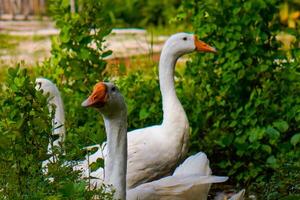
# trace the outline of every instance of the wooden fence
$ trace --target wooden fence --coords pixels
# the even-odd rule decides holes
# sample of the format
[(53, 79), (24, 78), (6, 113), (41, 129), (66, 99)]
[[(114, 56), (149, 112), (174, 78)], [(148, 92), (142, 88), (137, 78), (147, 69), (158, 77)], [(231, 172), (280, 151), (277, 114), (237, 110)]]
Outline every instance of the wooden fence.
[(28, 19), (29, 17), (40, 16), (45, 15), (46, 11), (46, 8), (47, 0), (0, 0), (0, 19), (9, 19), (13, 20), (18, 19)]

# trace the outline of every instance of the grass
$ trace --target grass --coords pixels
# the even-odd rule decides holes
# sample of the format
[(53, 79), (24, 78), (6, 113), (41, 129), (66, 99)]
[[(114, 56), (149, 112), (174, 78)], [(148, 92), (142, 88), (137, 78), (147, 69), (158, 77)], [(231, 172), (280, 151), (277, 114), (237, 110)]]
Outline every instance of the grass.
[(30, 36), (18, 36), (6, 34), (0, 33), (0, 56), (2, 56), (4, 51), (14, 52), (18, 49), (17, 48), (21, 42), (31, 41), (36, 42), (48, 39), (50, 37), (46, 36), (40, 36), (36, 35)]
[(0, 34), (0, 49), (1, 51), (6, 50), (15, 51), (18, 46), (20, 42), (31, 41), (36, 42), (48, 39), (50, 37), (46, 36), (41, 36), (37, 35), (29, 36), (20, 36), (12, 35), (1, 33)]
[(153, 34), (153, 36), (167, 35), (171, 35), (178, 32), (192, 32), (193, 28), (191, 27), (187, 27), (185, 23), (184, 25), (178, 24), (171, 24), (166, 27), (167, 26), (150, 26), (146, 28), (147, 31), (149, 35)]
[[(8, 66), (4, 66), (0, 67), (0, 83), (3, 83), (5, 80), (7, 69), (10, 67)], [(0, 64), (1, 66), (1, 62)]]
[(0, 34), (0, 56), (2, 56), (8, 53), (11, 54), (17, 47), (19, 43), (22, 39), (22, 38), (5, 34)]
[[(35, 36), (37, 35), (29, 36), (18, 36), (0, 33), (0, 70), (2, 71), (6, 69), (11, 66), (15, 66), (17, 63), (23, 61), (20, 59), (25, 59), (21, 66), (27, 67), (36, 65), (35, 62), (37, 62), (39, 59), (47, 56), (49, 52), (43, 42), (51, 38), (48, 36)], [(30, 47), (30, 45), (34, 45), (37, 43), (42, 43), (36, 46)], [(3, 80), (3, 73), (1, 73), (0, 79)]]

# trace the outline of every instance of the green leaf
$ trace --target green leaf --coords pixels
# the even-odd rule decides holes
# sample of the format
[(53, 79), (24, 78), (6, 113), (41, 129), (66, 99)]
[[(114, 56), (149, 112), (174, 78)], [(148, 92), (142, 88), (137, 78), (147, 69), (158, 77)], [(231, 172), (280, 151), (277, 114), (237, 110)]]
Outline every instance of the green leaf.
[(240, 12), (241, 8), (242, 7), (238, 7), (233, 10), (233, 14), (236, 15)]
[(290, 141), (293, 146), (296, 146), (299, 142), (300, 144), (300, 133), (296, 133), (298, 134), (294, 134), (291, 139)]
[(236, 120), (233, 120), (229, 125), (229, 127), (234, 127), (238, 124)]
[(101, 56), (103, 58), (110, 56), (112, 53), (112, 51), (110, 49), (109, 51), (103, 52)]
[(68, 0), (62, 0), (61, 5), (61, 6), (66, 7), (68, 7), (70, 5), (70, 1)]
[(238, 79), (242, 79), (245, 75), (245, 70), (241, 69), (240, 71), (239, 69), (238, 75)]
[(267, 70), (269, 67), (270, 66), (263, 64), (264, 65), (260, 65), (258, 68), (259, 70), (257, 71), (262, 72), (263, 72)]
[(252, 2), (246, 2), (244, 5), (245, 10), (248, 11), (250, 10), (252, 6)]
[(252, 142), (262, 139), (264, 134), (264, 129), (260, 128), (254, 128), (252, 129), (248, 132), (249, 136), (249, 141)]
[(228, 135), (223, 135), (220, 139), (215, 141), (216, 143), (223, 147), (229, 146), (232, 142), (234, 138), (234, 135), (232, 134), (226, 134)]
[(277, 168), (278, 167), (277, 160), (274, 155), (272, 155), (268, 157), (266, 163), (267, 161), (267, 165), (268, 164), (273, 168)]
[(70, 37), (70, 33), (69, 31), (71, 27), (69, 26), (64, 26), (61, 31), (60, 34), (60, 36), (61, 42), (65, 43), (69, 42), (71, 38)]
[(268, 145), (262, 145), (261, 147), (263, 151), (264, 151), (270, 154), (272, 152), (272, 148)]
[(84, 58), (84, 60), (89, 58), (90, 52), (89, 50), (85, 48), (81, 48), (80, 51), (80, 55), (83, 60)]
[(271, 126), (268, 126), (266, 130), (266, 132), (270, 139), (276, 139), (280, 137), (280, 132), (275, 129)]
[(146, 119), (149, 115), (150, 114), (146, 108), (142, 108), (139, 113), (139, 117), (142, 121), (142, 119)]
[(69, 182), (65, 184), (64, 184), (60, 191), (61, 191), (62, 194), (67, 197), (71, 197), (75, 192), (74, 190), (76, 189), (74, 188), (76, 183), (73, 183)]
[(12, 77), (15, 77), (18, 69), (13, 68), (9, 68), (8, 71), (8, 75)]
[(120, 62), (119, 69), (119, 70), (121, 74), (125, 74), (126, 72), (126, 68), (125, 64), (121, 63)]
[(288, 130), (289, 126), (287, 122), (283, 120), (280, 120), (273, 122), (274, 127), (276, 128), (282, 133), (286, 132)]
[(104, 159), (98, 158), (95, 163), (90, 164), (90, 168), (92, 172), (100, 168), (100, 167), (103, 168), (104, 168)]
[(50, 196), (49, 196), (45, 199), (48, 200), (60, 200), (63, 198), (59, 195), (52, 195)]

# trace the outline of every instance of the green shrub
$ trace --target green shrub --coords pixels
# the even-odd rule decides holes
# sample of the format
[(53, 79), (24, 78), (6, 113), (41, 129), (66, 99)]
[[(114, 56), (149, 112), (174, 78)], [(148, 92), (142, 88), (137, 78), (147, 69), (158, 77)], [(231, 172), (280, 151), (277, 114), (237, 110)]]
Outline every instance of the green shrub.
[[(47, 153), (47, 148), (52, 130), (52, 117), (54, 113), (49, 113), (47, 96), (44, 96), (41, 92), (36, 90), (34, 80), (28, 76), (26, 69), (20, 70), (19, 67), (15, 68), (8, 69), (7, 80), (2, 89), (0, 101), (0, 137), (1, 141), (0, 146), (0, 199), (93, 199), (95, 195), (101, 196), (102, 199), (112, 199), (112, 194), (105, 192), (105, 186), (95, 190), (86, 189), (88, 186), (86, 181), (81, 179), (79, 173), (73, 171), (71, 166), (66, 166), (64, 157), (60, 154), (60, 160), (48, 166), (48, 175), (43, 174), (42, 169), (42, 162), (50, 157)], [(53, 154), (59, 154), (59, 151), (55, 150)]]
[(128, 131), (149, 126), (161, 123), (162, 119), (161, 98), (158, 81), (157, 74), (153, 74), (145, 76), (142, 72), (136, 71), (138, 72), (131, 73), (126, 76), (120, 78), (116, 81), (118, 86), (120, 89), (122, 94), (125, 98), (127, 106), (128, 112)]
[(255, 184), (254, 184), (249, 188), (255, 191), (258, 188), (262, 189), (262, 191), (259, 195), (259, 199), (264, 199), (268, 200), (271, 199), (292, 200), (296, 200), (300, 198), (300, 161), (299, 163), (300, 152), (291, 151), (291, 152), (278, 155), (277, 157), (278, 163), (281, 163), (281, 165), (272, 175), (267, 181), (265, 180), (258, 179)]
[(33, 81), (29, 77), (26, 70), (19, 70), (19, 68), (14, 69), (10, 68), (7, 75), (7, 81), (1, 93), (0, 104), (0, 114), (1, 118), (0, 125), (0, 179), (1, 197), (7, 199), (30, 199), (29, 196), (38, 199), (47, 190), (43, 186), (46, 181), (42, 174), (42, 169), (41, 162), (47, 158), (46, 154), (48, 142), (48, 137), (51, 132), (51, 121), (47, 106), (47, 98), (35, 90), (35, 86)]
[[(107, 64), (102, 60), (112, 52), (102, 50), (102, 45), (104, 38), (110, 31), (101, 2), (89, 0), (80, 1), (80, 12), (69, 14), (69, 1), (61, 0), (53, 0), (50, 8), (57, 27), (61, 29), (59, 37), (53, 39), (51, 57), (35, 69), (34, 73), (54, 81), (62, 91), (63, 99), (65, 104), (67, 137), (65, 145), (67, 154), (62, 155), (59, 149), (54, 149), (53, 154), (58, 154), (60, 159), (48, 166), (48, 174), (43, 176), (41, 162), (49, 157), (46, 153), (51, 131), (51, 122), (45, 97), (35, 91), (33, 83), (25, 71), (11, 70), (7, 86), (0, 89), (4, 91), (1, 95), (1, 119), (7, 119), (0, 122), (1, 138), (1, 165), (0, 176), (1, 198), (10, 199), (92, 199), (96, 196), (102, 199), (112, 199), (112, 194), (106, 192), (106, 185), (96, 190), (89, 187), (87, 181), (81, 179), (79, 173), (73, 171), (71, 166), (66, 165), (65, 161), (82, 158), (83, 153), (81, 148), (89, 144), (102, 143), (105, 137), (101, 116), (94, 110), (81, 109), (80, 103), (85, 99), (96, 82), (103, 79), (103, 71)], [(23, 146), (10, 144), (15, 141), (21, 141)], [(25, 136), (25, 131), (29, 131), (32, 135)], [(17, 100), (17, 104), (13, 104), (13, 100)], [(34, 141), (35, 145), (27, 145)], [(23, 124), (28, 124), (24, 129)], [(29, 113), (23, 114), (23, 110)], [(36, 123), (42, 123), (35, 127)], [(19, 138), (21, 133), (23, 137)], [(12, 88), (14, 93), (11, 93)]]
[[(188, 106), (186, 110), (192, 128), (191, 151), (203, 150), (207, 153), (213, 169), (221, 174), (230, 176), (232, 181), (236, 181), (241, 184), (249, 184), (255, 180), (266, 180), (282, 169), (284, 163), (278, 158), (283, 155), (287, 157), (291, 156), (288, 152), (299, 152), (300, 112), (299, 108), (300, 98), (299, 49), (295, 48), (288, 52), (279, 50), (279, 45), (275, 38), (277, 33), (284, 30), (278, 19), (278, 9), (280, 1), (272, 0), (231, 1), (215, 0), (204, 1), (185, 1), (183, 5), (185, 16), (190, 16), (197, 34), (205, 41), (216, 46), (219, 54), (215, 55), (208, 54), (195, 56), (192, 62), (188, 63), (185, 77), (192, 77), (194, 84), (189, 92), (194, 94), (188, 100), (193, 107)], [(297, 36), (297, 31), (289, 29), (289, 33)]]
[(59, 37), (53, 39), (52, 44), (51, 57), (40, 66), (38, 74), (47, 78), (55, 82), (61, 91), (65, 108), (67, 133), (66, 144), (67, 151), (71, 152), (80, 153), (79, 149), (89, 144), (100, 144), (104, 141), (105, 135), (101, 117), (96, 111), (82, 108), (81, 103), (88, 95), (97, 81), (105, 79), (103, 72), (106, 66), (106, 62), (102, 59), (112, 53), (109, 51), (104, 51), (103, 47), (104, 37), (110, 33), (111, 29), (107, 13), (101, 1), (85, 0), (78, 1), (78, 10), (74, 13), (70, 13), (69, 1), (61, 0), (54, 0), (49, 3), (53, 18), (60, 31)]
[[(107, 64), (102, 59), (111, 54), (111, 51), (105, 51), (103, 47), (104, 37), (109, 34), (111, 30), (110, 25), (106, 11), (101, 1), (85, 0), (77, 1), (77, 11), (74, 13), (70, 13), (69, 1), (61, 0), (54, 0), (49, 3), (52, 17), (60, 31), (60, 35), (52, 40), (51, 57), (38, 67), (36, 73), (40, 76), (46, 77), (55, 82), (61, 92), (63, 99), (66, 118), (66, 138), (65, 142), (66, 154), (60, 156), (60, 160), (49, 167), (49, 176), (60, 179), (59, 183), (55, 185), (54, 191), (61, 191), (68, 197), (75, 199), (82, 198), (89, 199), (96, 195), (104, 199), (112, 199), (112, 195), (105, 192), (105, 186), (97, 190), (86, 190), (87, 186), (85, 180), (79, 180), (79, 175), (70, 171), (66, 174), (67, 167), (62, 167), (64, 162), (70, 160), (72, 161), (82, 159), (85, 153), (81, 148), (91, 144), (101, 144), (105, 139), (105, 133), (101, 115), (97, 111), (82, 108), (80, 103), (87, 98), (96, 82), (105, 79), (104, 70)], [(103, 167), (101, 160), (99, 165)]]
[(153, 25), (156, 26), (161, 25), (165, 25), (169, 24), (170, 20), (175, 16), (176, 10), (180, 4), (180, 0), (149, 0), (145, 1), (135, 0), (128, 0), (124, 1), (120, 0), (105, 0), (102, 1), (104, 5), (109, 11), (109, 16), (114, 26), (119, 27), (117, 26), (126, 27), (145, 27)]

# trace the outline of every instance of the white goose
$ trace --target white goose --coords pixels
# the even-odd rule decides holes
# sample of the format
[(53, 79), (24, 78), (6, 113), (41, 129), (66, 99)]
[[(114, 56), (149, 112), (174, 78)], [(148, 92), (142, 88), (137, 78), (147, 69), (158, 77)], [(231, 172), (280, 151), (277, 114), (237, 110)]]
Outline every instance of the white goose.
[(157, 179), (170, 173), (186, 155), (187, 151), (187, 145), (189, 137), (189, 124), (184, 110), (176, 94), (174, 83), (174, 71), (177, 60), (182, 55), (195, 51), (212, 52), (216, 52), (216, 50), (198, 39), (194, 34), (178, 33), (169, 38), (162, 49), (159, 66), (159, 80), (162, 97), (163, 117), (162, 124), (132, 131), (128, 133), (128, 154), (127, 187), (131, 188), (146, 182)]
[[(189, 124), (184, 110), (176, 95), (174, 83), (174, 70), (177, 59), (184, 54), (192, 52), (196, 50), (206, 52), (217, 52), (214, 48), (197, 39), (196, 35), (185, 33), (177, 33), (169, 38), (162, 49), (159, 66), (159, 76), (160, 88), (162, 96), (163, 110), (163, 120), (162, 124), (149, 127), (128, 132), (128, 149), (127, 172), (127, 187), (132, 188), (144, 183), (154, 180), (169, 174), (186, 155), (187, 151), (187, 145), (189, 133)], [(107, 154), (104, 148), (104, 156)]]
[[(52, 125), (53, 129), (52, 131), (52, 135), (56, 135), (59, 137), (52, 143), (49, 139), (48, 150), (48, 155), (52, 155), (49, 159), (43, 161), (42, 166), (45, 173), (47, 173), (48, 164), (56, 161), (57, 157), (58, 156), (54, 155), (53, 156), (52, 148), (58, 148), (63, 147), (64, 142), (65, 138), (65, 119), (63, 102), (59, 91), (57, 87), (54, 83), (49, 80), (45, 78), (37, 78), (35, 82), (36, 82), (36, 89), (43, 91), (44, 95), (48, 94), (48, 106), (51, 113), (52, 105), (55, 105), (54, 117), (52, 121)], [(96, 152), (91, 155), (86, 155), (85, 159), (80, 161), (71, 161), (65, 164), (73, 166), (73, 169), (81, 171), (82, 178), (95, 177), (103, 177), (103, 169), (98, 169), (97, 171), (91, 172), (89, 167), (91, 164), (96, 162), (98, 158), (102, 157), (102, 151), (100, 151), (104, 148), (99, 145), (93, 145), (83, 148), (86, 150), (90, 150), (95, 148), (98, 149)], [(90, 182), (93, 186), (101, 180), (97, 179), (91, 179)]]
[(53, 147), (60, 147), (62, 146), (65, 139), (65, 118), (63, 106), (63, 102), (59, 91), (55, 84), (50, 81), (50, 80), (43, 78), (37, 78), (36, 81), (36, 89), (38, 90), (42, 90), (44, 95), (48, 94), (48, 106), (51, 113), (52, 109), (52, 105), (55, 105), (54, 117), (52, 121), (52, 135), (57, 135), (58, 137), (57, 139), (53, 141), (53, 144), (49, 139), (48, 150), (48, 154), (52, 156), (48, 159), (42, 162), (43, 169), (47, 169), (47, 164), (50, 162), (54, 162), (56, 158), (56, 156), (51, 154), (53, 154), (52, 146)]
[[(185, 160), (185, 162), (176, 169), (172, 176), (168, 176), (162, 179), (143, 184), (131, 189), (126, 190), (127, 143), (127, 111), (124, 99), (117, 89), (113, 84), (101, 82), (95, 85), (93, 92), (89, 98), (82, 103), (82, 106), (87, 107), (94, 107), (98, 109), (102, 115), (104, 119), (107, 136), (107, 155), (105, 158), (105, 175), (104, 179), (105, 183), (110, 184), (114, 187), (115, 191), (114, 198), (119, 199), (136, 200), (140, 199), (147, 200), (158, 200), (156, 199), (167, 200), (175, 199), (178, 200), (206, 200), (211, 183), (222, 182), (226, 181), (229, 178), (223, 177), (211, 176), (211, 171), (209, 167), (209, 162), (205, 154), (201, 152)], [(150, 156), (151, 152), (149, 152), (143, 156)]]
[[(49, 80), (45, 78), (37, 78), (36, 81), (36, 89), (38, 90), (42, 90), (44, 95), (49, 94), (48, 101), (50, 103), (48, 103), (50, 111), (51, 113), (52, 107), (49, 105), (55, 105), (55, 109), (53, 121), (52, 120), (53, 127), (52, 134), (55, 135), (59, 135), (58, 139), (53, 142), (54, 143), (53, 145), (58, 147), (59, 143), (63, 143), (65, 138), (65, 118), (63, 106), (63, 102), (59, 91), (55, 84), (53, 83)], [(48, 149), (50, 148), (49, 146)]]
[[(184, 110), (178, 98), (177, 99), (174, 83), (174, 70), (177, 59), (184, 54), (192, 52), (196, 50), (204, 52), (217, 52), (214, 48), (197, 39), (196, 35), (185, 33), (177, 33), (169, 38), (162, 49), (159, 66), (159, 76), (160, 88), (162, 96), (163, 110), (163, 120), (162, 124), (149, 127), (128, 132), (128, 144), (127, 177), (127, 187), (132, 188), (144, 183), (157, 179), (171, 173), (179, 162), (186, 156), (187, 148), (187, 144), (189, 136), (189, 124)], [(98, 158), (104, 158), (107, 154), (107, 150), (104, 144), (101, 146), (105, 149), (100, 148), (100, 145), (96, 145), (98, 151), (92, 155), (95, 160)], [(103, 179), (103, 169), (99, 168), (94, 174), (99, 180)], [(88, 166), (85, 161), (85, 165), (81, 165), (78, 169), (82, 169), (87, 176)], [(150, 151), (152, 155), (148, 155)]]

